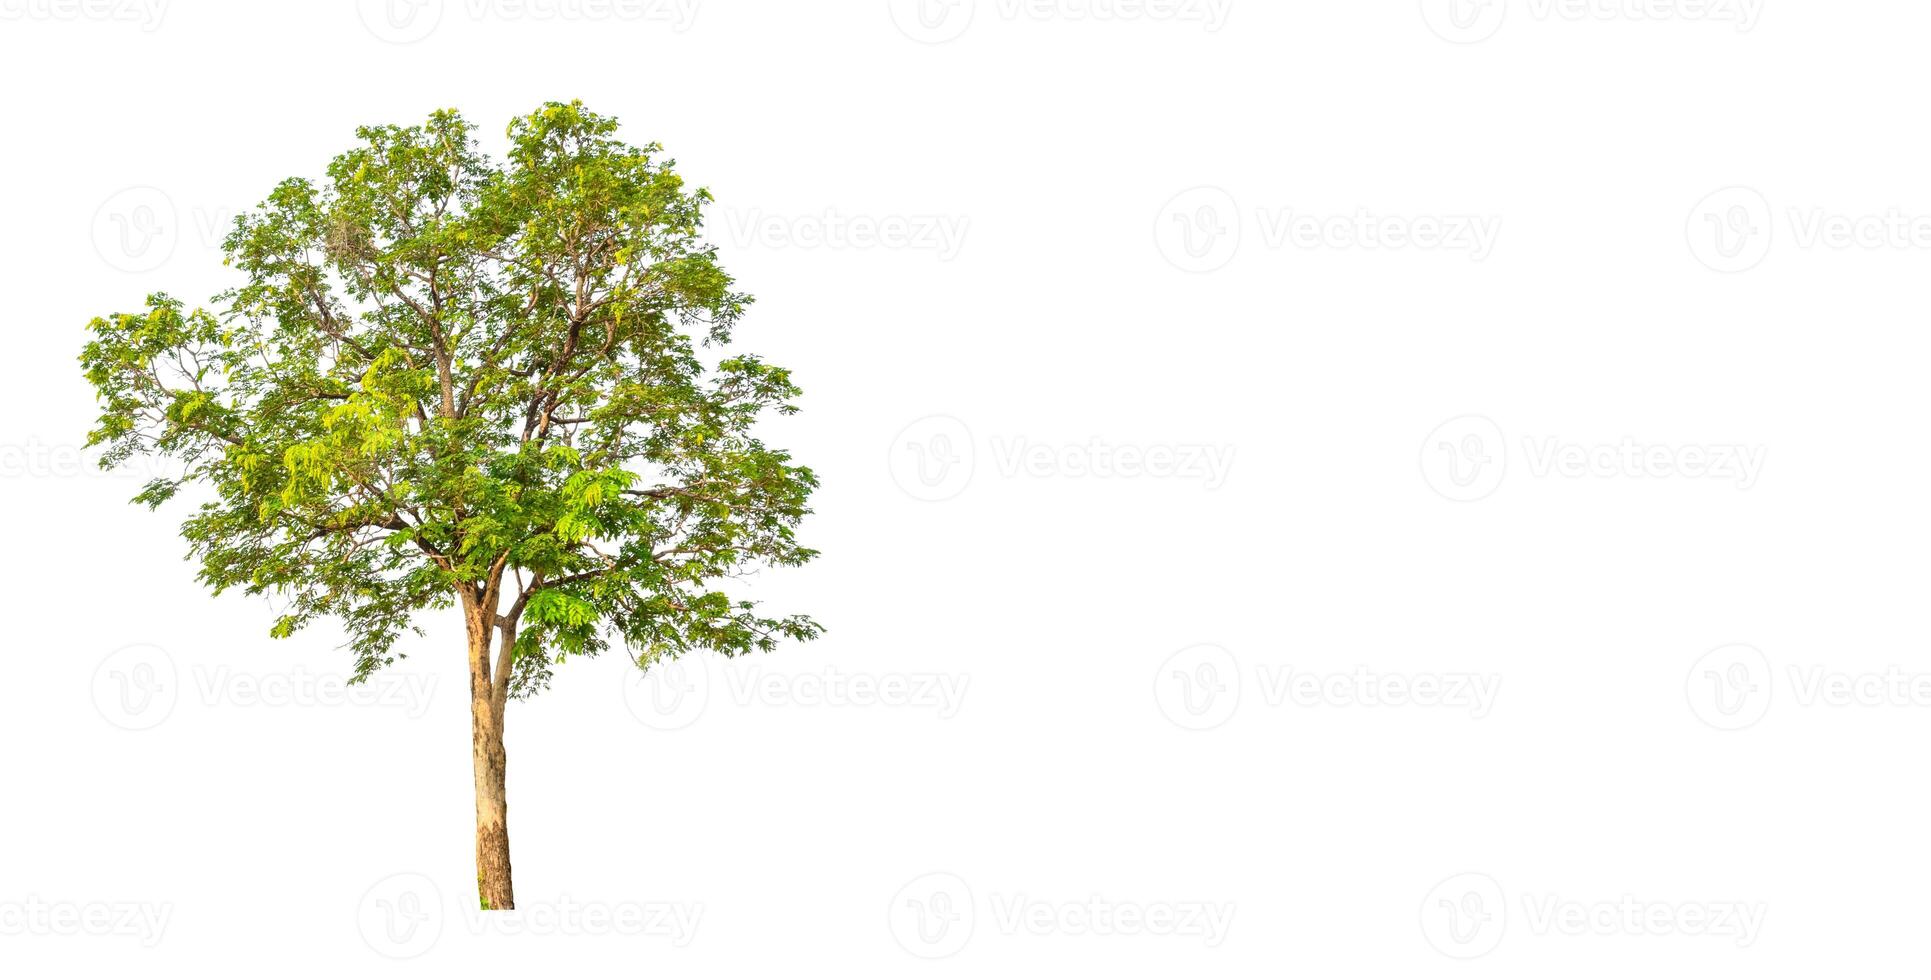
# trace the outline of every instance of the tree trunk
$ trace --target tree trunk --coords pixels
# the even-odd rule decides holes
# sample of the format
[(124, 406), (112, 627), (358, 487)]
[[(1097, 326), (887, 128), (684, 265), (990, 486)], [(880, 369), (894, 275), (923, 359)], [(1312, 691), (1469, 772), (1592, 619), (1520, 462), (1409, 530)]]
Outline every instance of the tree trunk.
[(495, 697), (489, 666), (489, 627), (478, 622), (480, 615), (471, 621), (470, 656), (472, 725), (476, 818), (476, 863), (479, 898), (483, 910), (508, 910), (514, 907), (507, 821), (506, 782), (506, 755), (503, 737), (504, 702)]

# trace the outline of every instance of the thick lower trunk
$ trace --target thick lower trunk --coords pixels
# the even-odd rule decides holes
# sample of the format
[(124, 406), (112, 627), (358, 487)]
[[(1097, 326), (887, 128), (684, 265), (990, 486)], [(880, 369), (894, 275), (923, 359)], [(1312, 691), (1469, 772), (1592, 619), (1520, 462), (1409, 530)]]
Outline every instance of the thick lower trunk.
[(471, 642), (472, 726), (476, 816), (476, 866), (480, 905), (485, 910), (513, 910), (514, 904), (507, 821), (506, 782), (506, 756), (503, 737), (503, 704), (494, 696), (488, 666), (488, 632)]

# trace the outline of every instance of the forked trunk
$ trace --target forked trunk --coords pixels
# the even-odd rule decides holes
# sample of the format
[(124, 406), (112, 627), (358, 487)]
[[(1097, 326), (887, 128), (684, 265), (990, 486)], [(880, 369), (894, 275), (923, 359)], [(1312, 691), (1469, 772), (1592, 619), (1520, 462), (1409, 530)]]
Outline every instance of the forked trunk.
[(480, 904), (483, 910), (513, 910), (514, 906), (507, 820), (506, 785), (506, 755), (503, 737), (503, 703), (494, 696), (489, 669), (489, 629), (472, 629), (470, 644), (471, 702), (476, 815), (476, 869)]

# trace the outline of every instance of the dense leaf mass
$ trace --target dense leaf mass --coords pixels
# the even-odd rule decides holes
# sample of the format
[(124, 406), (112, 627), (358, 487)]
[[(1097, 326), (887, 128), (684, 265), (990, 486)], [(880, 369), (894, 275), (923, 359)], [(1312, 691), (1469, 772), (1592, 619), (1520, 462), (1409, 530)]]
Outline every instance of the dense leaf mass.
[(89, 443), (105, 445), (104, 467), (141, 453), (178, 459), (178, 477), (152, 480), (135, 499), (157, 507), (189, 484), (212, 490), (182, 528), (207, 585), (289, 597), (273, 633), (284, 636), (325, 615), (346, 624), (359, 680), (392, 661), (417, 609), (463, 606), (475, 631), (503, 631), (504, 661), (495, 682), (520, 695), (543, 687), (553, 664), (621, 640), (641, 664), (699, 649), (733, 655), (820, 632), (808, 617), (768, 617), (717, 585), (758, 565), (799, 565), (815, 555), (793, 539), (816, 478), (752, 434), (764, 413), (793, 413), (798, 390), (785, 370), (728, 349), (732, 328), (749, 304), (700, 235), (707, 191), (687, 188), (657, 145), (629, 146), (615, 138), (615, 120), (555, 102), (511, 124), (507, 159), (487, 158), (457, 112), (437, 112), (424, 125), (367, 127), (319, 180), (290, 179), (236, 223), (224, 251), (246, 282), (199, 309), (157, 293), (144, 311), (94, 319), (82, 362), (104, 408)]

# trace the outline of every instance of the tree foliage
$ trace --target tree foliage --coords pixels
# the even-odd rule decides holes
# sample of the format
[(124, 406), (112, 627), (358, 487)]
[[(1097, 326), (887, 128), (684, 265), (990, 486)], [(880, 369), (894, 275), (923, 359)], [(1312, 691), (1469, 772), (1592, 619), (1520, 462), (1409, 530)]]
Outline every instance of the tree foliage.
[(511, 123), (507, 159), (488, 159), (457, 112), (438, 111), (422, 125), (365, 127), (319, 180), (288, 179), (236, 223), (223, 248), (245, 281), (198, 309), (157, 293), (143, 311), (95, 318), (81, 362), (103, 405), (89, 445), (104, 445), (103, 467), (143, 453), (176, 459), (180, 476), (150, 481), (135, 499), (158, 507), (189, 485), (207, 488), (182, 530), (210, 588), (286, 594), (288, 607), (271, 632), (283, 637), (326, 615), (345, 624), (358, 680), (392, 662), (417, 610), (462, 605), (484, 629), (503, 628), (514, 669), (496, 681), (523, 695), (544, 687), (554, 664), (622, 641), (641, 664), (699, 649), (737, 654), (820, 633), (808, 616), (770, 617), (719, 586), (755, 566), (801, 564), (816, 554), (793, 539), (816, 478), (752, 432), (766, 413), (793, 413), (798, 392), (786, 370), (727, 348), (748, 303), (700, 235), (708, 192), (687, 187), (657, 146), (621, 143), (615, 120), (554, 102)]

